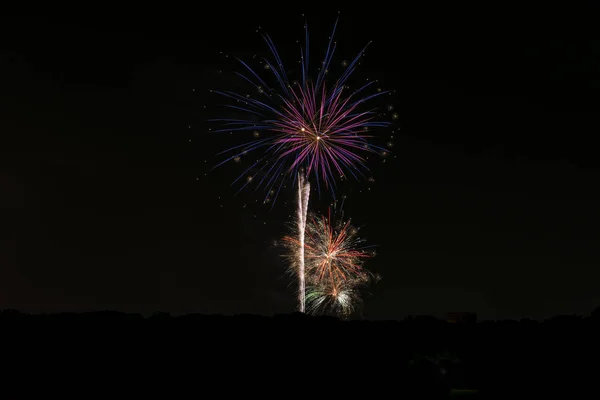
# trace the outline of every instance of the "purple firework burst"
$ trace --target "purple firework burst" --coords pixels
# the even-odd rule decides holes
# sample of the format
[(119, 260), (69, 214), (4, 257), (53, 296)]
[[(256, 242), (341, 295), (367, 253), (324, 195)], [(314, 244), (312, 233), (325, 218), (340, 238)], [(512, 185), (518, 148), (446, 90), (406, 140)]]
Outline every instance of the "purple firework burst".
[(226, 106), (246, 114), (246, 119), (216, 119), (224, 125), (216, 132), (247, 131), (267, 131), (266, 137), (255, 137), (253, 141), (236, 146), (221, 153), (229, 156), (215, 167), (232, 160), (239, 160), (240, 156), (259, 150), (262, 154), (234, 183), (238, 182), (242, 177), (248, 177), (240, 190), (251, 182), (258, 181), (257, 188), (262, 185), (276, 198), (288, 174), (296, 179), (300, 171), (307, 178), (314, 177), (318, 189), (322, 185), (333, 191), (337, 177), (353, 176), (358, 179), (367, 169), (363, 153), (388, 151), (368, 142), (368, 127), (386, 127), (389, 123), (376, 120), (377, 114), (374, 109), (365, 109), (365, 103), (388, 92), (383, 91), (367, 94), (367, 89), (372, 87), (374, 80), (351, 92), (346, 83), (356, 68), (367, 46), (347, 65), (345, 70), (333, 84), (327, 85), (326, 78), (336, 47), (334, 36), (337, 25), (336, 21), (323, 62), (314, 81), (309, 76), (309, 32), (305, 25), (306, 40), (305, 49), (301, 49), (302, 78), (300, 82), (293, 82), (289, 80), (280, 57), (272, 40), (267, 34), (263, 36), (270, 49), (273, 60), (264, 59), (265, 66), (274, 76), (276, 83), (274, 87), (269, 86), (261, 76), (244, 61), (238, 60), (246, 69), (246, 74), (237, 73), (255, 88), (260, 95), (252, 97), (229, 91), (215, 92), (237, 102)]

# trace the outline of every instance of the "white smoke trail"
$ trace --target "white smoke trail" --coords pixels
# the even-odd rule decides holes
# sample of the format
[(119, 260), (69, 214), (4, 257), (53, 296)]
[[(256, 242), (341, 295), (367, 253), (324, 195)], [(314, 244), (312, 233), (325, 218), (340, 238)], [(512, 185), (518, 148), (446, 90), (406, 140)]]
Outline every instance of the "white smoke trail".
[(310, 184), (304, 176), (301, 170), (298, 175), (298, 207), (297, 211), (298, 221), (299, 245), (298, 257), (299, 257), (298, 263), (299, 267), (298, 273), (299, 285), (299, 311), (305, 313), (305, 299), (306, 295), (305, 276), (304, 248), (305, 242), (305, 233), (307, 216), (308, 204), (310, 193)]

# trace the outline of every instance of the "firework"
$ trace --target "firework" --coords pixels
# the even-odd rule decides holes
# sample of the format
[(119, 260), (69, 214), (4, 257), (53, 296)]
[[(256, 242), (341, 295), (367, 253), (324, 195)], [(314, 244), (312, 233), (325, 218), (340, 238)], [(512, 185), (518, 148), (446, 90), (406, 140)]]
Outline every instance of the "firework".
[[(342, 214), (341, 218), (332, 217), (330, 209), (328, 216), (309, 215), (305, 225), (305, 236), (303, 241), (295, 236), (285, 236), (283, 242), (288, 250), (287, 256), (293, 261), (294, 272), (305, 276), (306, 286), (306, 307), (309, 312), (315, 314), (327, 312), (345, 316), (350, 314), (354, 309), (355, 304), (360, 301), (359, 289), (369, 283), (375, 276), (363, 268), (364, 262), (375, 255), (371, 248), (364, 245), (364, 240), (358, 236), (358, 229), (353, 227), (350, 220), (345, 221)], [(303, 256), (299, 256), (297, 252), (302, 252)]]
[(322, 284), (310, 285), (307, 289), (306, 297), (308, 312), (314, 315), (331, 313), (343, 317), (349, 316), (355, 310), (355, 305), (360, 299), (355, 283), (351, 281), (342, 281), (335, 284)]
[(264, 78), (246, 62), (239, 60), (247, 72), (237, 74), (254, 87), (254, 95), (237, 93), (230, 91), (213, 91), (233, 102), (224, 106), (235, 110), (244, 116), (237, 119), (212, 119), (223, 126), (215, 132), (252, 131), (253, 139), (219, 153), (227, 156), (216, 167), (253, 152), (260, 154), (255, 162), (241, 174), (234, 184), (250, 174), (261, 179), (245, 180), (240, 189), (252, 182), (258, 187), (263, 186), (268, 192), (275, 191), (277, 197), (284, 182), (290, 177), (296, 181), (300, 172), (308, 179), (314, 178), (318, 191), (322, 185), (333, 191), (337, 177), (351, 176), (355, 178), (364, 177), (367, 170), (365, 154), (375, 152), (381, 155), (386, 149), (370, 144), (370, 127), (386, 127), (390, 123), (377, 120), (375, 109), (367, 108), (369, 101), (388, 92), (382, 91), (368, 92), (376, 81), (371, 81), (351, 91), (346, 83), (357, 67), (366, 47), (346, 66), (344, 71), (332, 84), (328, 84), (326, 79), (336, 47), (334, 36), (337, 25), (336, 21), (323, 62), (314, 80), (309, 75), (309, 40), (308, 29), (305, 24), (305, 48), (301, 50), (301, 78), (297, 81), (291, 81), (272, 39), (267, 35), (263, 35), (272, 55), (271, 60), (265, 58), (263, 62), (274, 84), (267, 84), (268, 77)]
[(334, 36), (337, 26), (336, 20), (323, 61), (317, 71), (315, 80), (310, 76), (309, 59), (309, 32), (305, 24), (305, 46), (300, 51), (301, 76), (298, 81), (290, 80), (274, 43), (268, 35), (263, 36), (271, 52), (272, 59), (263, 59), (263, 67), (271, 76), (272, 85), (247, 63), (239, 59), (246, 72), (237, 74), (253, 86), (254, 95), (242, 94), (230, 91), (215, 91), (234, 103), (224, 105), (245, 116), (237, 119), (215, 119), (224, 126), (215, 132), (252, 131), (254, 139), (219, 153), (227, 157), (214, 168), (233, 160), (237, 162), (241, 157), (253, 152), (259, 154), (256, 159), (233, 183), (246, 179), (241, 185), (240, 190), (252, 182), (267, 189), (267, 198), (274, 204), (285, 181), (291, 177), (298, 186), (298, 199), (297, 222), (298, 237), (297, 266), (299, 282), (299, 310), (304, 313), (306, 291), (304, 241), (311, 177), (315, 180), (317, 191), (323, 186), (334, 194), (336, 179), (351, 176), (357, 179), (364, 177), (367, 170), (365, 153), (387, 154), (387, 150), (369, 143), (369, 127), (388, 127), (388, 122), (378, 121), (375, 109), (368, 107), (369, 101), (388, 92), (377, 89), (375, 93), (367, 94), (376, 81), (371, 81), (351, 91), (347, 83), (368, 45), (350, 62), (343, 61), (344, 71), (331, 85), (326, 79), (336, 47)]

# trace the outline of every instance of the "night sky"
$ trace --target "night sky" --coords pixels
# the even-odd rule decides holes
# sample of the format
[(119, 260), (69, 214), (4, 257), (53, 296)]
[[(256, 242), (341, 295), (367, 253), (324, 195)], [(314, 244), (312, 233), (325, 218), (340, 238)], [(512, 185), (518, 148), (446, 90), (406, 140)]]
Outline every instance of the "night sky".
[[(315, 59), (321, 55), (338, 9), (241, 8), (227, 7), (222, 9), (74, 10), (35, 15), (3, 11), (0, 20), (0, 307), (32, 312), (111, 310), (136, 312), (277, 314), (295, 309), (295, 287), (273, 242), (285, 234), (295, 195), (288, 187), (274, 205), (261, 203), (263, 192), (245, 191), (236, 196), (237, 188), (229, 185), (245, 167), (235, 163), (211, 172), (219, 152), (230, 146), (231, 136), (209, 132), (207, 119), (221, 117), (220, 100), (208, 90), (234, 84), (235, 56), (267, 55), (269, 50), (256, 32), (259, 26), (273, 37), (289, 68), (296, 68), (304, 18), (308, 21)], [(383, 277), (365, 296), (363, 317), (373, 319), (399, 319), (413, 313), (442, 317), (450, 311), (475, 311), (481, 319), (542, 318), (557, 314), (586, 314), (600, 304), (600, 209), (598, 143), (596, 136), (600, 131), (600, 50), (598, 36), (584, 17), (598, 10), (503, 9), (500, 3), (485, 9), (434, 6), (341, 10), (336, 64), (353, 57), (370, 40), (374, 40), (356, 74), (361, 79), (378, 79), (382, 88), (396, 91), (380, 105), (392, 105), (399, 116), (392, 129), (378, 133), (381, 145), (394, 135), (392, 155), (368, 160), (375, 181), (342, 184), (340, 195), (347, 195), (345, 209), (370, 243), (378, 245), (377, 256), (366, 265)], [(322, 211), (332, 198), (314, 196), (312, 206)]]

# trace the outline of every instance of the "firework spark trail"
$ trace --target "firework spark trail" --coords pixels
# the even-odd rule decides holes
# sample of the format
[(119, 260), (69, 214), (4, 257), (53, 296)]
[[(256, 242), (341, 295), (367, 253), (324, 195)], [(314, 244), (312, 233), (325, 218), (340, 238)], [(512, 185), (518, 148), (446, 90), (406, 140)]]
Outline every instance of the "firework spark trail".
[(306, 291), (305, 258), (304, 254), (305, 240), (305, 233), (309, 198), (310, 194), (310, 184), (304, 177), (302, 173), (298, 173), (298, 200), (297, 217), (298, 219), (297, 226), (299, 238), (298, 257), (299, 300), (299, 308), (300, 312), (305, 312)]

